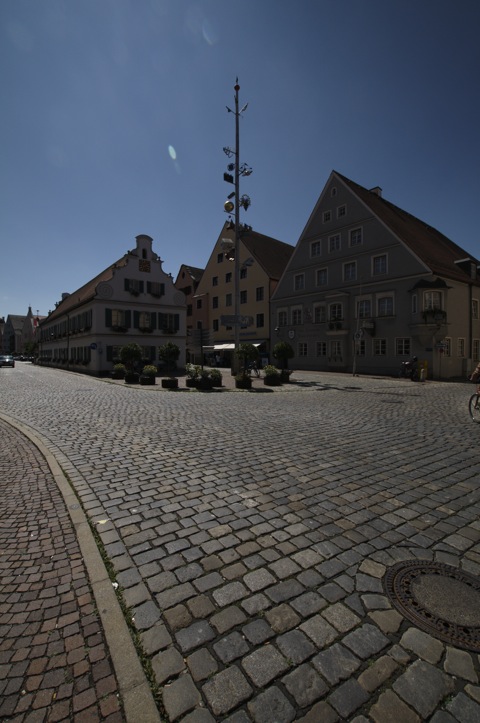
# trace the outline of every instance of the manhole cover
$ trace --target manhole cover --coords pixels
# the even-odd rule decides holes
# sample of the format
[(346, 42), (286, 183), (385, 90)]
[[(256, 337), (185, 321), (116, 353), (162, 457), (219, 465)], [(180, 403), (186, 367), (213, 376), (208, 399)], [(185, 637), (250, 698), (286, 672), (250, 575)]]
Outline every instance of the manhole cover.
[(472, 575), (461, 570), (445, 564), (420, 561), (403, 561), (388, 569), (384, 577), (384, 585), (386, 593), (392, 603), (401, 614), (421, 629), (439, 639), (460, 648), (475, 652), (480, 652), (480, 580)]

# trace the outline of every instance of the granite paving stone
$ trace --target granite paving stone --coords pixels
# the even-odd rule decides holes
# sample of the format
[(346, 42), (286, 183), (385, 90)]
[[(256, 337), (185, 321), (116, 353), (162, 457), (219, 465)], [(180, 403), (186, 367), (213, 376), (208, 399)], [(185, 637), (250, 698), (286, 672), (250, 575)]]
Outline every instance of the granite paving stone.
[[(410, 625), (385, 596), (383, 574), (397, 561), (415, 559), (443, 562), (480, 575), (480, 495), (476, 429), (466, 416), (464, 384), (431, 381), (417, 386), (395, 378), (294, 371), (292, 382), (263, 394), (263, 380), (254, 380), (254, 392), (235, 391), (232, 375), (224, 369), (224, 387), (212, 394), (167, 393), (158, 385), (142, 389), (39, 366), (19, 365), (2, 389), (2, 411), (36, 429), (64, 469), (102, 540), (135, 622), (144, 653), (169, 689), (167, 718), (184, 723), (267, 721), (292, 717), (296, 723), (343, 720), (353, 723), (423, 720), (458, 722), (477, 714), (480, 656), (444, 643)], [(24, 578), (14, 574), (17, 559), (2, 571), (2, 586), (17, 585), (23, 599), (11, 599), (1, 618), (29, 639), (25, 654), (0, 629), (0, 667), (6, 682), (0, 689), (6, 708), (18, 697), (13, 717), (44, 710), (49, 691), (56, 686), (56, 717), (61, 722), (73, 713), (100, 719), (120, 714), (95, 624), (93, 606), (86, 596), (81, 617), (72, 606), (73, 586), (62, 580), (53, 596), (49, 576), (56, 561), (46, 548), (45, 560), (34, 560)], [(94, 694), (106, 696), (95, 704), (87, 692), (85, 664), (95, 665)], [(24, 546), (40, 544), (27, 525), (22, 533)], [(58, 683), (65, 664), (72, 667), (72, 683)], [(75, 586), (78, 560), (57, 560), (70, 565)], [(232, 444), (231, 421), (243, 444)], [(55, 530), (49, 549), (59, 549)], [(258, 430), (269, 428), (268, 441)], [(84, 634), (86, 650), (76, 636)], [(53, 403), (41, 404), (44, 395)]]

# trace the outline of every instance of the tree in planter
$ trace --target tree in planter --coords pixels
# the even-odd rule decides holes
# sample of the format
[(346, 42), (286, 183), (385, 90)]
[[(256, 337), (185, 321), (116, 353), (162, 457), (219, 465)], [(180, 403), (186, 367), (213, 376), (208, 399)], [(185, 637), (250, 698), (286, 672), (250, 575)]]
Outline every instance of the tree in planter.
[(168, 342), (159, 348), (159, 356), (160, 360), (164, 363), (166, 371), (174, 372), (176, 368), (176, 363), (180, 355), (180, 350), (178, 346), (171, 342)]
[(136, 373), (135, 371), (136, 365), (142, 360), (142, 349), (137, 343), (130, 343), (120, 349), (120, 359), (127, 369), (127, 372), (125, 376), (125, 382), (134, 382)]
[(145, 365), (140, 376), (140, 383), (144, 385), (155, 385), (155, 379), (157, 371), (156, 366), (152, 365)]
[(259, 353), (257, 347), (250, 343), (245, 342), (240, 344), (236, 353), (237, 357), (240, 361), (240, 370), (235, 379), (237, 388), (251, 388), (251, 379), (248, 373), (248, 363), (250, 362), (257, 361), (259, 357)]
[(295, 353), (293, 348), (288, 342), (282, 341), (274, 345), (272, 352), (272, 356), (276, 359), (281, 363), (281, 369), (286, 370), (288, 369), (288, 360), (294, 357)]
[(178, 388), (178, 379), (173, 375), (176, 368), (176, 363), (180, 355), (180, 351), (179, 347), (171, 342), (168, 342), (159, 348), (159, 359), (163, 362), (165, 369), (169, 374), (169, 379), (162, 379), (162, 387), (167, 388)]

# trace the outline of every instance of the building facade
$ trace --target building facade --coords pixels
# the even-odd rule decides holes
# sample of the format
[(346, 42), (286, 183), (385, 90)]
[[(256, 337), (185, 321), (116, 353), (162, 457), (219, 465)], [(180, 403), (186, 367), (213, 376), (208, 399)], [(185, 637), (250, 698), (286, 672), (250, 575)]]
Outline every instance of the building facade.
[(282, 340), (290, 342), (295, 352), (292, 368), (389, 375), (396, 375), (403, 361), (416, 355), (430, 378), (465, 377), (480, 356), (480, 263), (436, 230), (384, 199), (380, 188), (367, 189), (333, 171), (302, 233), (287, 267), (272, 297), (272, 325), (275, 335), (271, 342)]
[[(241, 236), (239, 245), (240, 257), (240, 276), (239, 301), (240, 315), (243, 322), (240, 329), (240, 341), (256, 344), (265, 360), (270, 355), (270, 302), (271, 296), (294, 250), (293, 246), (248, 229)], [(235, 337), (234, 325), (235, 301), (235, 266), (231, 251), (235, 232), (225, 223), (207, 263), (193, 300), (193, 328), (198, 329), (200, 324), (206, 324), (208, 343), (204, 348), (208, 362), (222, 366), (231, 366)]]
[(186, 356), (186, 362), (196, 363), (200, 361), (202, 342), (207, 343), (207, 339), (202, 337), (208, 332), (208, 309), (206, 305), (202, 307), (202, 303), (197, 296), (197, 289), (205, 270), (182, 263), (175, 282), (175, 287), (184, 294), (186, 306), (186, 330), (187, 335)]
[(108, 375), (119, 357), (121, 347), (134, 342), (143, 348), (143, 364), (159, 364), (158, 348), (169, 341), (175, 343), (180, 349), (179, 367), (185, 365), (186, 325), (186, 310), (184, 294), (175, 288), (172, 277), (162, 269), (162, 261), (152, 249), (152, 237), (140, 234), (136, 239), (136, 247), (78, 290), (64, 295), (54, 310), (39, 324), (39, 362), (44, 365), (59, 367), (98, 376)]

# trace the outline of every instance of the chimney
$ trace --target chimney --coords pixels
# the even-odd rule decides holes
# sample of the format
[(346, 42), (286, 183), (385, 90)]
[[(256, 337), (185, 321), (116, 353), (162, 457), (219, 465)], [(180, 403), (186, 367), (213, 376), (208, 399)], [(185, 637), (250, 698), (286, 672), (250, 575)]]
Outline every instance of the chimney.
[(376, 195), (381, 198), (382, 196), (382, 188), (378, 186), (376, 186), (370, 189), (370, 191)]
[(63, 292), (61, 296), (61, 300), (63, 301), (70, 296), (70, 293), (66, 292)]

